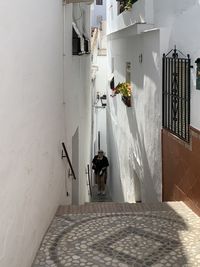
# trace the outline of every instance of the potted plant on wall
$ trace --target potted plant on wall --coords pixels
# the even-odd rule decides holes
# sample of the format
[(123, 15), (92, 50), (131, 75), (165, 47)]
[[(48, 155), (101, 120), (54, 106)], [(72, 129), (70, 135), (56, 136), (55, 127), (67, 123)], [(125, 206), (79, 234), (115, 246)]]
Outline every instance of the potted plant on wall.
[(139, 0), (118, 0), (116, 1), (120, 2), (120, 12), (121, 14), (124, 10), (127, 11), (128, 11), (132, 9), (132, 5)]
[(126, 10), (131, 10), (133, 3), (133, 1), (131, 0), (127, 0), (124, 8)]
[(122, 83), (120, 83), (116, 86), (115, 90), (115, 94), (121, 94), (122, 96), (122, 100), (126, 106), (131, 107), (131, 84), (126, 82)]

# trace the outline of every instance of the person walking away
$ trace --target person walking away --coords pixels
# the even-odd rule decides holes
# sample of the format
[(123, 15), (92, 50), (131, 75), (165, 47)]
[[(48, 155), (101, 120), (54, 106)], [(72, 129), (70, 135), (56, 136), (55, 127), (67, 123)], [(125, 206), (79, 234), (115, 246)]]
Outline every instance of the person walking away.
[(107, 168), (109, 165), (108, 159), (107, 158), (104, 154), (103, 150), (99, 150), (98, 153), (99, 154), (95, 156), (92, 162), (93, 163), (92, 168), (94, 169), (95, 173), (95, 181), (97, 181), (98, 189), (98, 195), (103, 194), (101, 195), (105, 195), (105, 189), (107, 174)]

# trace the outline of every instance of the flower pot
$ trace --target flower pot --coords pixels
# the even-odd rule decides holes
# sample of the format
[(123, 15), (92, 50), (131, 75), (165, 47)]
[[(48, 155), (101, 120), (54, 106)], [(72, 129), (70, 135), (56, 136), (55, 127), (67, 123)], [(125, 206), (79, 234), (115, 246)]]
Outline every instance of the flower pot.
[(131, 107), (131, 96), (122, 96), (122, 100), (127, 107)]

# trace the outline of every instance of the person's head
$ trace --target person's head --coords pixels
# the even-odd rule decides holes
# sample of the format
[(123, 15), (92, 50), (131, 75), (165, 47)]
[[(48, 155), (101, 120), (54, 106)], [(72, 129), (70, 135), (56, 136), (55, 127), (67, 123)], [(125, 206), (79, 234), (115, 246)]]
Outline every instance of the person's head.
[(98, 152), (98, 156), (101, 157), (103, 157), (104, 153), (104, 151), (103, 150), (99, 150)]

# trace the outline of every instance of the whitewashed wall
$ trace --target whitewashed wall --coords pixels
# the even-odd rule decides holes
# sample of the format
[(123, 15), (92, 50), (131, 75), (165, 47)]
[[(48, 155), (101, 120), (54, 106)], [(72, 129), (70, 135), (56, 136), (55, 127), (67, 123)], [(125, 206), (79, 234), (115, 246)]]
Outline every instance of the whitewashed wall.
[[(132, 72), (133, 98), (134, 106), (130, 109), (124, 108), (118, 96), (114, 100), (110, 99), (110, 112), (108, 112), (108, 138), (108, 149), (111, 159), (113, 156), (110, 169), (112, 178), (110, 185), (113, 190), (114, 199), (132, 201), (136, 200), (141, 197), (134, 195), (133, 187), (138, 188), (138, 178), (140, 183), (142, 201), (152, 201), (161, 199), (161, 161), (160, 148), (161, 112), (162, 68), (161, 64), (162, 54), (168, 52), (175, 46), (185, 54), (190, 54), (194, 68), (191, 72), (191, 125), (196, 128), (200, 129), (199, 109), (200, 91), (196, 89), (196, 67), (194, 62), (200, 55), (199, 41), (200, 31), (198, 25), (199, 20), (200, 2), (197, 0), (180, 0), (174, 1), (156, 0), (150, 1), (140, 0), (134, 4), (132, 10), (121, 14), (117, 15), (117, 2), (111, 0), (107, 2), (107, 11), (109, 40), (110, 52), (109, 57), (110, 73), (111, 71), (111, 59), (114, 55), (115, 61), (115, 80), (116, 84), (124, 79), (125, 61), (130, 58), (132, 65)], [(137, 22), (144, 22), (151, 27), (139, 36), (130, 38), (126, 34), (133, 35), (134, 29), (127, 31), (128, 27)], [(142, 65), (138, 63), (138, 58), (141, 53), (143, 57)], [(128, 115), (135, 119), (131, 121), (127, 120)], [(134, 135), (131, 136), (130, 125), (133, 129)], [(123, 139), (127, 141), (121, 145)], [(136, 177), (133, 181), (131, 181), (131, 177)], [(133, 165), (129, 168), (129, 164)]]
[[(80, 181), (78, 185), (80, 194), (79, 199), (81, 203), (88, 199), (85, 169), (90, 159), (91, 111), (90, 84), (90, 56), (72, 57), (72, 4), (65, 7), (66, 15), (63, 11), (62, 0), (45, 0), (41, 1), (17, 0), (0, 3), (0, 55), (1, 59), (0, 66), (0, 119), (1, 123), (0, 142), (1, 159), (0, 176), (0, 198), (1, 202), (0, 209), (1, 214), (0, 227), (0, 267), (26, 267), (31, 265), (41, 241), (59, 205), (71, 202), (71, 189), (68, 184), (72, 180), (67, 177), (68, 166), (65, 161), (61, 161), (61, 142), (65, 141), (71, 157), (72, 138), (78, 126), (80, 133), (79, 167)], [(85, 34), (90, 34), (89, 5), (84, 5), (82, 16), (82, 29)], [(74, 10), (74, 17), (78, 12), (76, 4)], [(70, 197), (66, 197), (66, 190), (70, 193)], [(65, 189), (65, 178), (68, 186)], [(63, 50), (65, 55), (65, 60), (63, 60)]]
[(153, 8), (153, 1), (155, 0), (140, 0), (135, 3), (134, 2), (133, 8), (129, 11), (124, 12), (118, 15), (118, 2), (115, 0), (107, 0), (107, 22), (108, 26), (107, 30), (108, 34), (125, 28), (133, 24), (138, 23), (144, 23), (153, 24), (154, 19)]
[(199, 105), (200, 99), (200, 91), (196, 89), (196, 66), (195, 61), (200, 55), (200, 45), (199, 47), (200, 39), (200, 31), (199, 24), (200, 20), (199, 16), (200, 8), (200, 4), (199, 0), (184, 1), (180, 0), (174, 1), (155, 0), (154, 6), (155, 6), (155, 27), (161, 27), (161, 52), (165, 53), (171, 50), (176, 45), (178, 49), (182, 51), (185, 55), (190, 54), (191, 60), (194, 67), (191, 71), (191, 125), (196, 128), (200, 130), (200, 119), (199, 115), (200, 109)]
[[(89, 199), (88, 193), (87, 182), (86, 167), (91, 161), (90, 155), (91, 149), (91, 104), (90, 71), (90, 55), (76, 56), (72, 56), (72, 42), (71, 38), (72, 34), (72, 21), (76, 21), (80, 31), (85, 33), (87, 37), (89, 37), (90, 31), (89, 24), (90, 26), (90, 6), (85, 4), (70, 4), (65, 6), (65, 38), (64, 45), (65, 49), (64, 54), (65, 54), (64, 67), (65, 76), (64, 85), (65, 121), (66, 125), (66, 145), (71, 159), (72, 157), (72, 138), (78, 127), (79, 129), (79, 166), (78, 170), (74, 170), (79, 174), (76, 181), (74, 181), (79, 189), (77, 192), (77, 196), (79, 199), (79, 203), (83, 203)], [(72, 195), (71, 194), (72, 178), (67, 179), (67, 187), (70, 195), (66, 203), (71, 202)]]
[[(101, 101), (101, 100), (97, 101), (97, 94), (101, 95), (100, 96), (100, 97), (107, 94), (107, 86), (108, 82), (107, 75), (107, 58), (106, 51), (107, 47), (106, 26), (106, 22), (104, 22), (103, 25), (103, 30), (99, 30), (98, 33), (98, 38), (95, 46), (94, 49), (92, 57), (93, 61), (92, 62), (93, 67), (96, 67), (97, 71), (95, 73), (95, 78), (94, 78), (92, 91), (93, 97), (93, 118), (92, 116), (93, 122), (93, 157), (98, 151), (98, 134), (100, 131), (100, 147), (107, 155), (107, 136), (106, 138), (107, 131), (106, 126), (107, 128), (106, 121), (106, 108), (102, 108)], [(104, 55), (101, 55), (101, 54), (103, 50)]]
[(99, 109), (94, 109), (95, 118), (95, 124), (96, 126), (94, 130), (95, 130), (95, 137), (94, 141), (95, 143), (94, 154), (97, 154), (98, 150), (98, 132), (100, 132), (100, 149), (102, 149), (106, 154), (107, 152), (107, 140), (106, 133), (107, 135), (106, 124), (106, 108), (97, 108)]
[(102, 20), (105, 21), (106, 19), (106, 0), (103, 0), (103, 5), (96, 5), (96, 0), (95, 0), (93, 5), (91, 7), (91, 13), (92, 11), (91, 18), (92, 18), (91, 22), (91, 26), (94, 27), (99, 27), (99, 22), (98, 24), (97, 18), (98, 16), (102, 16)]
[[(121, 100), (120, 95), (109, 99), (108, 122), (108, 155), (111, 161), (110, 172), (110, 188), (113, 199), (117, 201), (121, 201), (134, 202), (140, 200), (147, 202), (161, 200), (161, 142), (160, 138), (161, 120), (161, 97), (160, 66), (159, 55), (160, 51), (159, 42), (159, 31), (156, 30), (136, 36), (120, 39), (120, 38), (112, 40), (112, 36), (110, 37), (109, 46), (109, 59), (114, 56), (114, 76), (116, 85), (120, 82), (125, 82), (125, 78), (126, 62), (131, 62), (132, 67), (131, 74), (131, 82), (133, 90), (132, 99), (132, 108), (126, 107)], [(139, 63), (139, 55), (143, 54), (143, 62)]]
[[(107, 152), (107, 142), (106, 131), (107, 133), (106, 124), (106, 108), (102, 109), (103, 108), (94, 108), (96, 124), (96, 148), (94, 152), (97, 153), (98, 149), (98, 133), (100, 130), (100, 147), (106, 154)], [(96, 72), (95, 89), (94, 87), (95, 93), (99, 92), (100, 96), (106, 94), (107, 84), (107, 56), (97, 56), (97, 61), (98, 71)], [(101, 105), (100, 101), (97, 106), (101, 106)]]
[(0, 211), (1, 215), (0, 226), (0, 267), (25, 267), (30, 266), (43, 236), (54, 215), (57, 208), (63, 199), (62, 190), (64, 186), (64, 167), (61, 160), (61, 143), (64, 133), (64, 124), (62, 99), (63, 83), (63, 24), (62, 1), (55, 0), (32, 1), (28, 0), (17, 0), (13, 1), (1, 1), (0, 7), (0, 113), (1, 130), (0, 135), (0, 203)]

